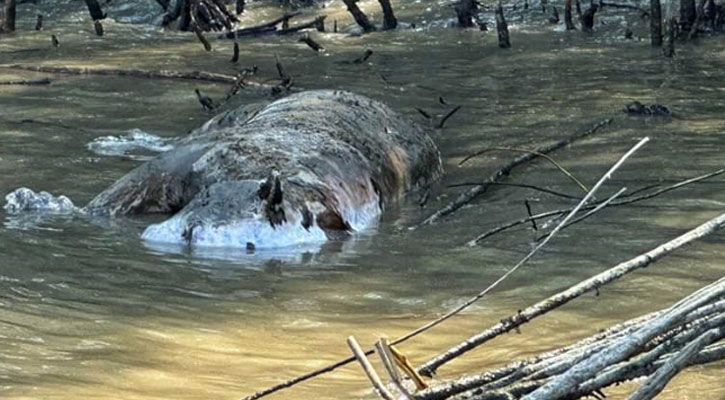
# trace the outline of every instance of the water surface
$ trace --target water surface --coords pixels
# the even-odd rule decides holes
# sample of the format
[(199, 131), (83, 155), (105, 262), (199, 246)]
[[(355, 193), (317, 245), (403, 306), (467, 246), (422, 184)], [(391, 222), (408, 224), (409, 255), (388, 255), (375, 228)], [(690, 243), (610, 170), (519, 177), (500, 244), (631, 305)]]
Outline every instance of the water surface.
[[(348, 355), (344, 339), (352, 333), (365, 345), (382, 335), (395, 337), (430, 320), (487, 286), (528, 251), (536, 234), (529, 225), (495, 237), (474, 248), (463, 245), (482, 231), (525, 215), (524, 199), (530, 199), (535, 212), (572, 205), (572, 201), (520, 188), (499, 188), (438, 224), (413, 231), (406, 230), (462, 190), (446, 188), (448, 184), (479, 180), (515, 155), (497, 151), (458, 168), (457, 163), (473, 150), (494, 146), (530, 147), (588, 128), (604, 118), (615, 118), (606, 131), (556, 154), (556, 159), (589, 186), (640, 137), (649, 136), (653, 140), (630, 160), (602, 190), (602, 197), (625, 186), (631, 190), (661, 181), (670, 182), (720, 169), (725, 141), (725, 41), (710, 37), (679, 48), (676, 59), (664, 60), (646, 41), (647, 22), (634, 15), (604, 11), (604, 24), (591, 36), (550, 27), (539, 12), (514, 12), (510, 20), (513, 49), (499, 50), (494, 33), (442, 28), (452, 11), (447, 4), (394, 1), (402, 19), (417, 23), (417, 30), (377, 33), (361, 37), (313, 33), (327, 51), (318, 55), (291, 38), (264, 37), (242, 41), (239, 66), (229, 63), (232, 42), (213, 42), (214, 51), (207, 54), (193, 36), (109, 20), (104, 38), (94, 37), (81, 2), (64, 2), (56, 8), (37, 6), (46, 16), (46, 30), (33, 32), (35, 5), (20, 5), (19, 32), (0, 38), (0, 64), (14, 63), (207, 71), (232, 74), (241, 67), (259, 65), (259, 80), (274, 79), (274, 53), (278, 54), (300, 88), (346, 88), (381, 100), (424, 124), (416, 106), (439, 116), (456, 104), (464, 107), (436, 135), (447, 173), (424, 209), (414, 196), (388, 212), (377, 226), (345, 243), (331, 243), (315, 251), (247, 254), (233, 251), (180, 251), (146, 246), (138, 236), (149, 220), (97, 220), (68, 216), (0, 216), (0, 390), (4, 398), (233, 399)], [(22, 186), (64, 194), (80, 205), (142, 161), (135, 155), (105, 156), (89, 151), (85, 145), (98, 137), (124, 134), (135, 128), (162, 137), (181, 136), (209, 118), (196, 101), (194, 88), (220, 99), (228, 88), (219, 84), (112, 77), (56, 75), (51, 86), (0, 86), (0, 194)], [(470, 310), (400, 348), (417, 364), (510, 314), (568, 286), (653, 247), (723, 212), (725, 180), (717, 178), (637, 205), (610, 209), (563, 232), (533, 261)], [(442, 368), (441, 378), (491, 367), (571, 342), (618, 322), (667, 305), (723, 275), (724, 235), (720, 232), (602, 290), (600, 296), (586, 296)], [(275, 396), (281, 399), (353, 399), (371, 395), (360, 368), (353, 365)], [(662, 399), (725, 398), (724, 363), (689, 369), (669, 385)], [(548, 164), (539, 162), (516, 171), (509, 180), (575, 194), (578, 188)], [(674, 110), (673, 118), (634, 118), (620, 111), (631, 100), (662, 103)], [(278, 16), (281, 10), (256, 5), (243, 19), (248, 24)], [(336, 2), (323, 11), (344, 29), (352, 22)], [(265, 93), (244, 90), (228, 107), (264, 100)], [(0, 80), (50, 76), (0, 68)], [(357, 58), (368, 47), (376, 53), (361, 66), (341, 63)], [(622, 38), (625, 25), (635, 30), (635, 41)], [(52, 32), (62, 41), (57, 50), (49, 44)], [(365, 10), (374, 10), (376, 2), (363, 2)]]

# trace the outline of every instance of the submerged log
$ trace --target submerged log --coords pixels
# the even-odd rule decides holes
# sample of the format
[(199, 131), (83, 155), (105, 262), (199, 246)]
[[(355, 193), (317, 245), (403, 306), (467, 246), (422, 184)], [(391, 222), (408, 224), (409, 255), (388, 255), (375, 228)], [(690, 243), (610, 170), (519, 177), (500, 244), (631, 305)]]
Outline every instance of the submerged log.
[(286, 23), (291, 19), (301, 14), (298, 10), (297, 12), (287, 13), (280, 17), (268, 22), (258, 25), (240, 29), (226, 33), (219, 38), (234, 39), (244, 36), (251, 36), (267, 34), (277, 32), (277, 25)]
[[(58, 74), (85, 75), (118, 76), (125, 76), (150, 79), (174, 79), (234, 84), (238, 81), (234, 76), (198, 71), (183, 72), (179, 71), (161, 70), (125, 69), (115, 68), (87, 68), (77, 67), (12, 64), (10, 65), (0, 65), (0, 68), (4, 68)], [(274, 86), (266, 84), (248, 81), (244, 81), (245, 88), (258, 89), (266, 91), (270, 90)]]
[(318, 43), (308, 35), (303, 35), (298, 41), (304, 43), (313, 50), (317, 52), (324, 50), (324, 48)]

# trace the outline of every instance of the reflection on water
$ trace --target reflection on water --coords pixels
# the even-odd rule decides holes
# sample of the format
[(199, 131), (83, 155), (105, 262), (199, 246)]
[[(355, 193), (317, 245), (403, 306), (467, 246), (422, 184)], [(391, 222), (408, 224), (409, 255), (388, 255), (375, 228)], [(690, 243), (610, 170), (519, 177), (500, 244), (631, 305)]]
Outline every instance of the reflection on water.
[[(82, 3), (67, 1), (56, 7), (22, 4), (18, 33), (0, 39), (0, 62), (211, 71), (232, 74), (241, 67), (259, 65), (261, 80), (274, 78), (273, 55), (276, 51), (300, 88), (345, 88), (379, 98), (424, 124), (415, 107), (442, 116), (454, 105), (464, 106), (437, 135), (448, 173), (424, 209), (413, 198), (387, 212), (377, 228), (351, 239), (290, 253), (210, 251), (148, 247), (138, 237), (150, 220), (96, 219), (75, 216), (17, 217), (0, 212), (0, 389), (4, 398), (232, 399), (348, 355), (343, 339), (351, 333), (366, 345), (382, 334), (393, 338), (441, 314), (490, 283), (528, 251), (535, 234), (529, 225), (492, 238), (474, 249), (462, 245), (482, 231), (526, 214), (523, 201), (529, 198), (535, 212), (572, 205), (570, 201), (521, 188), (496, 188), (480, 201), (433, 226), (411, 231), (405, 229), (459, 193), (445, 184), (477, 180), (513, 156), (496, 152), (457, 168), (458, 161), (474, 150), (497, 145), (527, 147), (589, 127), (603, 118), (615, 117), (607, 131), (554, 155), (558, 161), (589, 185), (641, 136), (653, 138), (603, 189), (601, 198), (625, 185), (632, 190), (663, 180), (675, 181), (722, 167), (725, 43), (719, 38), (702, 39), (696, 46), (681, 46), (674, 61), (665, 61), (646, 42), (646, 23), (637, 16), (605, 10), (595, 35), (585, 35), (548, 26), (543, 15), (519, 10), (511, 16), (512, 50), (498, 50), (494, 33), (439, 28), (452, 13), (446, 5), (411, 1), (396, 5), (400, 18), (419, 25), (416, 30), (377, 33), (363, 37), (313, 33), (328, 51), (316, 55), (293, 38), (263, 37), (241, 42), (240, 65), (230, 64), (231, 42), (214, 42), (214, 51), (207, 54), (192, 36), (108, 21), (104, 38), (94, 37)], [(95, 138), (139, 128), (165, 138), (184, 134), (207, 119), (193, 93), (194, 87), (220, 99), (228, 88), (199, 82), (147, 80), (94, 76), (56, 76), (49, 87), (0, 87), (0, 194), (22, 186), (66, 195), (79, 206), (140, 162), (129, 156), (99, 156), (84, 147)], [(490, 298), (402, 348), (418, 363), (501, 318), (616, 263), (647, 250), (722, 211), (725, 183), (718, 178), (632, 206), (608, 210), (561, 233), (536, 259), (503, 284)], [(590, 296), (585, 297), (439, 370), (443, 377), (494, 366), (569, 342), (620, 321), (666, 305), (724, 274), (722, 232)], [(354, 365), (276, 396), (280, 398), (357, 398), (369, 395), (368, 384)], [(662, 399), (724, 398), (723, 363), (690, 370), (671, 384)], [(577, 187), (548, 164), (537, 163), (514, 172), (509, 180), (576, 194)], [(669, 119), (627, 117), (620, 110), (630, 100), (667, 105), (675, 114)], [(256, 5), (244, 19), (245, 25), (272, 18), (280, 11)], [(337, 1), (325, 9), (330, 25), (336, 18), (343, 28), (351, 23)], [(46, 76), (0, 68), (0, 80)], [(46, 14), (46, 31), (30, 31), (37, 9)], [(244, 91), (235, 100), (239, 105), (261, 100), (258, 92)], [(375, 53), (364, 65), (343, 63), (359, 57), (367, 47)], [(640, 40), (626, 41), (622, 32), (629, 25)], [(61, 41), (61, 48), (51, 49), (48, 37), (52, 31)], [(363, 2), (365, 10), (376, 10), (377, 1)]]

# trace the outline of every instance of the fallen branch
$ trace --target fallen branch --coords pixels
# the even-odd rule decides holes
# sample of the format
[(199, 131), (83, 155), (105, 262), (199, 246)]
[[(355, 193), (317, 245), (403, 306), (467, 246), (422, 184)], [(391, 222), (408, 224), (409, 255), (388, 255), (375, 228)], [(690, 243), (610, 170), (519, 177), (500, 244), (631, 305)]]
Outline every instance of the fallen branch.
[[(611, 202), (609, 206), (619, 206), (626, 205), (649, 199), (687, 185), (708, 179), (725, 173), (725, 169), (721, 169), (711, 173), (688, 179), (644, 195), (633, 197), (633, 194), (641, 192), (642, 189), (637, 190), (628, 196), (625, 200)], [(525, 224), (533, 220), (537, 220), (567, 213), (572, 209), (560, 209), (542, 213), (505, 224), (490, 230), (480, 235), (467, 243), (472, 246), (493, 235), (522, 224)], [(594, 203), (585, 207), (586, 210), (595, 208), (598, 203)]]
[(386, 400), (394, 400), (393, 396), (387, 389), (380, 379), (374, 368), (353, 336), (349, 336), (347, 340), (348, 345), (376, 390), (380, 397)]
[(490, 151), (498, 150), (509, 151), (522, 152), (536, 155), (545, 159), (551, 163), (578, 186), (579, 186), (585, 194), (590, 190), (578, 179), (565, 168), (551, 157), (546, 154), (526, 149), (507, 147), (490, 147), (485, 149), (475, 152), (465, 157), (458, 163), (459, 167), (469, 160)]
[[(529, 153), (516, 158), (490, 175), (487, 181), (480, 185), (473, 188), (462, 194), (455, 200), (437, 211), (413, 228), (434, 223), (439, 219), (456, 211), (486, 191), (492, 182), (496, 182), (508, 175), (513, 169), (539, 157), (534, 153)], [(591, 135), (598, 131), (602, 127), (609, 125), (613, 120), (607, 119), (596, 124), (587, 131), (571, 135), (563, 139), (549, 145), (534, 149), (535, 153), (547, 154), (562, 148), (575, 141)]]
[(280, 17), (269, 22), (254, 26), (233, 31), (228, 32), (218, 37), (220, 38), (235, 39), (244, 36), (252, 36), (264, 34), (273, 33), (277, 30), (276, 26), (281, 23), (285, 24), (294, 17), (303, 14), (299, 11), (287, 13)]
[[(652, 326), (672, 319), (669, 311), (674, 309), (680, 313), (679, 320), (670, 331), (664, 330), (660, 336), (668, 339), (655, 339), (656, 346), (639, 355), (635, 350), (628, 359), (620, 363), (611, 364), (597, 373), (595, 378), (584, 381), (575, 389), (559, 398), (563, 400), (574, 400), (588, 396), (602, 397), (602, 388), (644, 376), (656, 377), (658, 370), (665, 373), (668, 364), (692, 342), (708, 332), (714, 330), (701, 344), (705, 345), (722, 339), (725, 334), (722, 328), (725, 321), (725, 300), (710, 302), (724, 295), (725, 285), (722, 279), (693, 294), (666, 310), (659, 311), (623, 323), (571, 345), (513, 363), (501, 368), (443, 383), (416, 394), (416, 400), (438, 400), (447, 399), (462, 393), (475, 394), (476, 400), (486, 400), (519, 398), (538, 389), (578, 364), (591, 362), (607, 356), (611, 351)], [(714, 345), (700, 350), (682, 366), (708, 363), (725, 358), (725, 345)], [(693, 311), (688, 312), (687, 307)]]
[[(156, 79), (174, 79), (200, 81), (232, 84), (236, 82), (237, 78), (233, 76), (199, 71), (183, 72), (179, 71), (163, 70), (120, 69), (118, 68), (89, 68), (81, 67), (32, 65), (12, 64), (10, 65), (0, 65), (1, 68), (13, 69), (56, 74), (85, 75), (122, 76), (127, 76), (139, 78)], [(273, 87), (262, 83), (250, 82), (245, 82), (245, 86), (257, 89), (269, 90)]]
[[(429, 322), (418, 328), (396, 339), (389, 344), (393, 345), (397, 345), (432, 328), (459, 313), (483, 297), (511, 275), (521, 266), (527, 262), (536, 252), (545, 246), (552, 237), (556, 234), (557, 230), (569, 220), (591, 197), (594, 193), (624, 161), (640, 147), (650, 139), (644, 138), (621, 158), (597, 183), (568, 216), (562, 221), (558, 227), (554, 229), (549, 237), (537, 246), (522, 259), (513, 267), (485, 289), (461, 305), (456, 307), (437, 319)], [(244, 398), (244, 400), (255, 400), (275, 392), (312, 378), (334, 370), (355, 360), (355, 357), (350, 357), (317, 370), (294, 378), (253, 394)], [(366, 356), (374, 353), (373, 349), (363, 352)], [(424, 374), (425, 368), (421, 368), (418, 372)]]
[[(560, 192), (545, 188), (532, 185), (524, 184), (511, 183), (497, 182), (496, 182), (490, 184), (498, 186), (506, 186), (526, 188), (554, 195), (560, 197), (570, 199), (579, 200), (582, 198), (579, 197)], [(480, 182), (463, 182), (461, 183), (450, 184), (445, 187), (453, 188), (457, 187), (470, 186), (477, 186), (481, 184)]]
[(636, 353), (638, 349), (657, 336), (684, 322), (688, 313), (725, 295), (725, 277), (705, 287), (670, 307), (660, 316), (632, 334), (618, 340), (596, 354), (575, 364), (563, 373), (548, 381), (533, 392), (525, 396), (522, 400), (549, 400), (558, 399), (568, 394), (576, 389), (578, 385), (593, 377), (607, 367), (625, 360)]
[[(438, 319), (426, 325), (432, 327), (458, 313), (480, 299), (486, 294), (514, 272), (522, 265), (526, 262), (566, 225), (566, 224), (588, 201), (601, 186), (624, 162), (628, 158), (642, 146), (648, 142), (649, 138), (645, 137), (634, 146), (617, 161), (598, 181), (587, 194), (567, 215), (551, 232), (549, 236), (540, 243), (520, 261), (492, 284), (475, 296)], [(460, 345), (446, 352), (440, 356), (426, 363), (421, 367), (419, 372), (424, 375), (431, 376), (435, 373), (436, 369), (441, 365), (451, 360), (472, 349), (478, 345), (475, 341), (466, 341)]]
[(52, 83), (52, 81), (48, 78), (41, 78), (43, 79), (31, 80), (27, 80), (5, 81), (0, 81), (0, 85), (47, 85)]
[[(562, 229), (565, 229), (570, 226), (577, 223), (582, 221), (588, 218), (597, 212), (604, 208), (626, 191), (626, 188), (622, 188), (617, 192), (613, 195), (603, 201), (599, 203), (592, 209), (583, 215), (573, 220), (564, 226)], [(537, 242), (549, 236), (549, 233), (536, 237), (535, 242)]]

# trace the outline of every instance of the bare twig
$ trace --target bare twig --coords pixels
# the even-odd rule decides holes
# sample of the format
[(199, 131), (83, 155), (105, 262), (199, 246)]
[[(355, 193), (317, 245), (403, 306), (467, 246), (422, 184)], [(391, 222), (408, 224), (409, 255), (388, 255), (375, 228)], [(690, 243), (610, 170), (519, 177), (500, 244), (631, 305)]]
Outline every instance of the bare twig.
[[(592, 215), (604, 208), (626, 191), (626, 188), (621, 188), (620, 190), (605, 200), (599, 203), (592, 209), (583, 215), (573, 220), (564, 226), (562, 229), (565, 229), (570, 226), (577, 223), (582, 221), (588, 218)], [(535, 238), (536, 243), (549, 235), (548, 233)]]
[(490, 151), (499, 150), (521, 152), (534, 154), (545, 159), (551, 163), (576, 184), (581, 188), (584, 193), (587, 193), (589, 189), (578, 179), (565, 168), (551, 157), (545, 154), (539, 152), (526, 149), (507, 147), (490, 147), (471, 154), (459, 162), (459, 166), (463, 165), (464, 163), (473, 158)]
[(443, 116), (439, 122), (436, 126), (436, 128), (441, 129), (443, 128), (447, 120), (451, 117), (463, 107), (459, 105), (455, 107)]
[[(452, 202), (432, 214), (419, 224), (417, 226), (432, 224), (442, 217), (450, 214), (461, 208), (486, 191), (490, 184), (488, 183), (475, 187), (462, 194)], [(606, 119), (598, 123), (587, 131), (571, 135), (563, 139), (549, 145), (534, 149), (537, 153), (546, 154), (562, 148), (575, 141), (593, 134), (601, 128), (611, 123), (612, 119)], [(496, 171), (488, 178), (487, 182), (496, 182), (500, 180), (506, 176), (516, 167), (526, 163), (538, 157), (536, 154), (528, 153), (513, 160)]]
[(392, 394), (387, 389), (381, 380), (363, 351), (353, 336), (349, 336), (347, 340), (348, 345), (376, 390), (380, 397), (386, 400), (395, 400)]
[[(505, 273), (492, 284), (475, 296), (438, 319), (426, 325), (432, 327), (458, 313), (480, 299), (484, 296), (529, 260), (555, 236), (591, 198), (594, 194), (628, 158), (642, 146), (648, 142), (650, 138), (646, 137), (641, 140), (619, 159), (598, 181), (587, 194), (557, 226), (552, 230), (550, 234), (514, 266)], [(457, 347), (446, 352), (440, 356), (428, 362), (421, 368), (421, 372), (425, 375), (432, 376), (436, 369), (445, 363), (477, 346), (477, 343), (467, 341)]]
[[(545, 188), (527, 184), (510, 183), (498, 182), (488, 183), (495, 186), (505, 186), (526, 188), (550, 194), (560, 197), (564, 198), (577, 200), (581, 200), (581, 197), (579, 197)], [(447, 187), (451, 188), (467, 186), (473, 186), (480, 185), (480, 182), (461, 182), (447, 185)]]
[[(719, 170), (703, 175), (685, 180), (658, 190), (648, 194), (634, 197), (628, 196), (623, 200), (613, 202), (608, 205), (613, 206), (619, 206), (626, 205), (652, 198), (684, 186), (714, 177), (725, 173), (725, 169), (719, 169)], [(467, 243), (470, 245), (474, 245), (493, 235), (522, 224), (528, 223), (532, 219), (537, 220), (567, 213), (572, 209), (561, 209), (559, 210), (554, 210), (538, 214), (530, 217), (515, 221), (510, 222), (487, 231)], [(596, 207), (596, 204), (590, 204), (583, 209), (591, 209)], [(641, 189), (634, 192), (633, 193), (641, 192)]]

